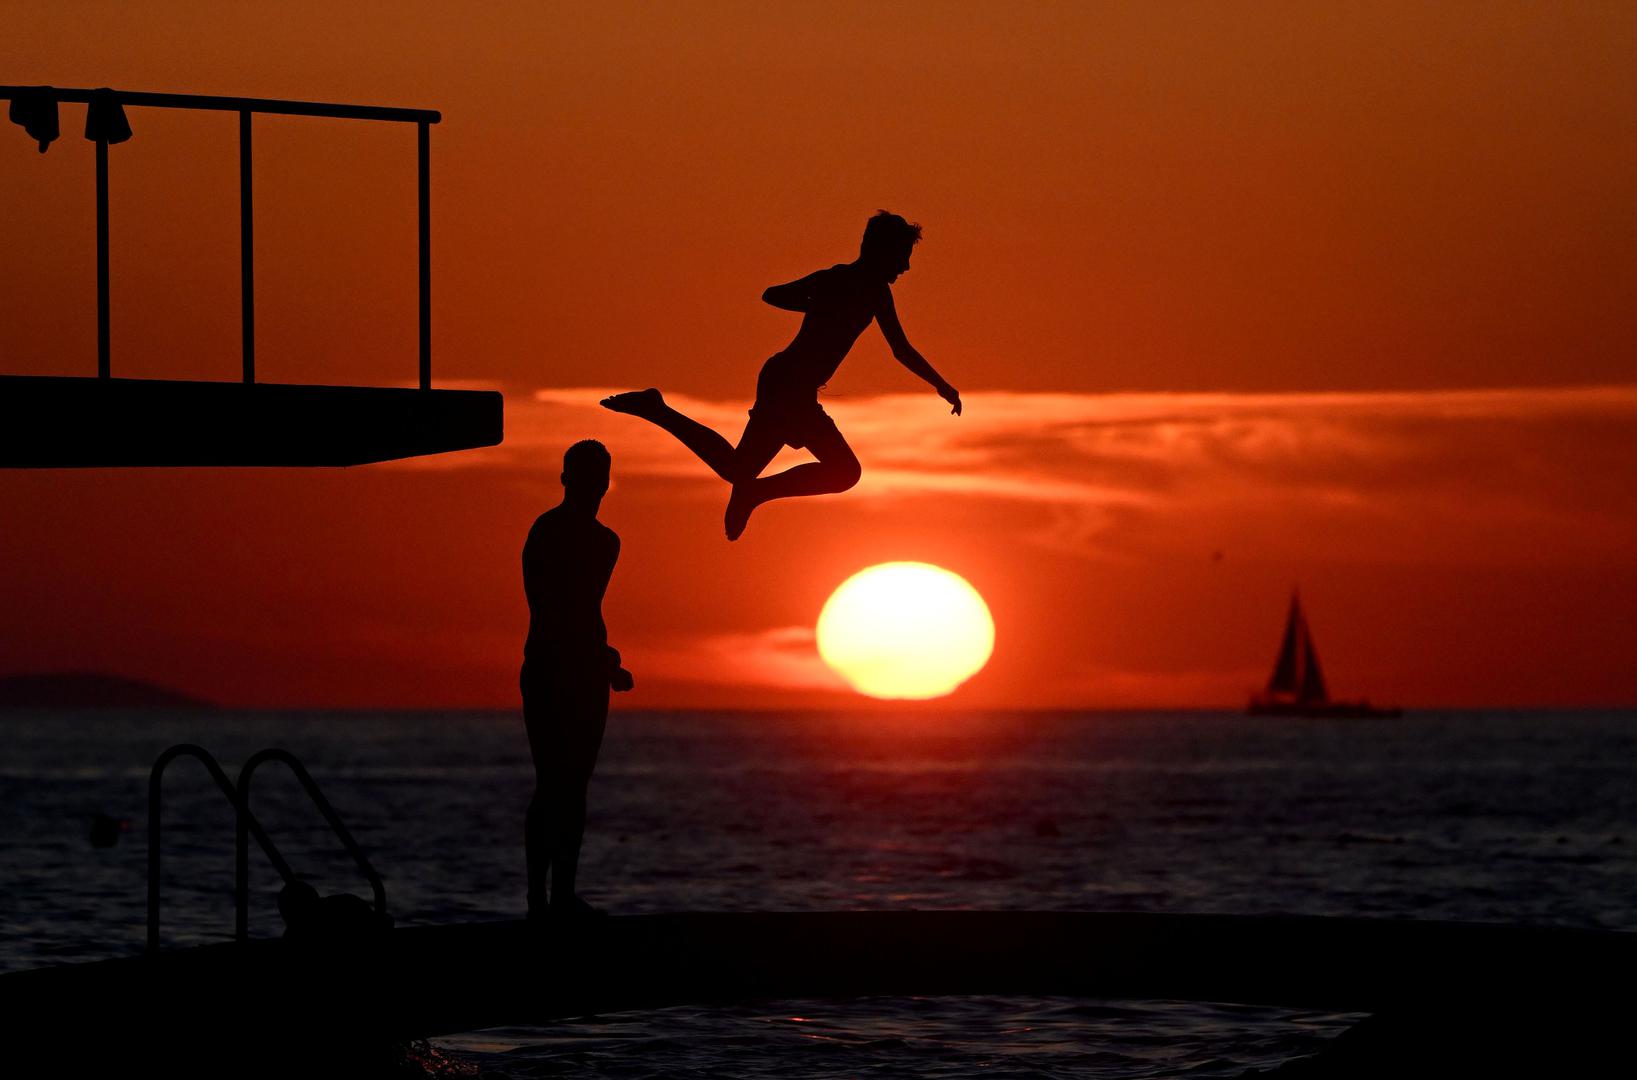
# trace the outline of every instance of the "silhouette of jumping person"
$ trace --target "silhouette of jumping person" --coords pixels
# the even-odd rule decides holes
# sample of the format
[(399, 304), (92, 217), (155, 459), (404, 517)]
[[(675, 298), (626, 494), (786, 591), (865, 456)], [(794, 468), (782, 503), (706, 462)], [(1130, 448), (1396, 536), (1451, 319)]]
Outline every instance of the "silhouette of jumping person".
[[(673, 435), (733, 487), (723, 522), (728, 540), (738, 540), (756, 507), (775, 499), (846, 491), (857, 483), (862, 471), (856, 456), (817, 399), (818, 391), (829, 381), (859, 336), (873, 321), (878, 324), (896, 359), (951, 404), (954, 415), (961, 414), (960, 394), (908, 342), (895, 309), (890, 285), (909, 268), (911, 250), (921, 237), (921, 227), (883, 209), (868, 220), (857, 259), (766, 290), (762, 300), (781, 309), (803, 313), (803, 321), (791, 344), (765, 362), (759, 375), (755, 402), (737, 447), (715, 431), (668, 406), (657, 388), (614, 394), (601, 402), (606, 408), (645, 419)], [(784, 445), (808, 449), (817, 460), (762, 478), (761, 473)]]
[(561, 481), (565, 490), (562, 503), (536, 518), (523, 549), (523, 580), (531, 618), (520, 679), (525, 721), (537, 782), (525, 821), (529, 916), (534, 920), (548, 912), (547, 887), (550, 883), (549, 911), (559, 914), (587, 914), (595, 911), (575, 894), (577, 867), (586, 820), (587, 791), (605, 729), (610, 690), (627, 691), (633, 687), (632, 675), (622, 667), (619, 652), (608, 645), (601, 605), (621, 548), (617, 534), (596, 519), (600, 504), (609, 487), (611, 457), (603, 444), (588, 439), (572, 445), (564, 454)]

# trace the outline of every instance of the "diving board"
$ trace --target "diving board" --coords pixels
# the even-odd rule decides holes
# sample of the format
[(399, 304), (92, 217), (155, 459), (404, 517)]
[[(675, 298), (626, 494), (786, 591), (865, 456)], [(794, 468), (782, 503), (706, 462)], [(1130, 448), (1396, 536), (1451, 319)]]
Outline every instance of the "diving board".
[(496, 445), (503, 438), (503, 399), (499, 392), (291, 384), (18, 376), (0, 376), (0, 468), (70, 468), (127, 466), (347, 466)]
[[(57, 115), (60, 104), (87, 104), (86, 138), (95, 145), (97, 249), (97, 377), (0, 375), (0, 468), (62, 468), (132, 466), (347, 466), (496, 445), (503, 439), (503, 399), (497, 391), (433, 390), (431, 378), (430, 129), (442, 116), (434, 110), (268, 99), (41, 86), (0, 86), (0, 99), (13, 101), (12, 115), (45, 154), (62, 129)], [(256, 379), (253, 164), (253, 117), (264, 114), (406, 124), (416, 128), (418, 272), (418, 388), (259, 383)], [(240, 233), (240, 382), (113, 378), (109, 257), (110, 146), (134, 137), (123, 110), (127, 107), (238, 113)], [(12, 152), (26, 153), (21, 139)]]

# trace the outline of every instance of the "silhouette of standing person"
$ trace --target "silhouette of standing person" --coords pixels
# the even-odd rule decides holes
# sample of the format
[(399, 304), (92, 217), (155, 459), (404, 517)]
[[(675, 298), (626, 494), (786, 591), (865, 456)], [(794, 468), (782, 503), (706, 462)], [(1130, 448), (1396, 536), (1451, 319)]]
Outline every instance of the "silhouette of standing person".
[[(601, 402), (606, 408), (645, 419), (673, 435), (733, 487), (723, 522), (729, 541), (739, 539), (756, 507), (775, 499), (846, 491), (858, 482), (862, 469), (855, 455), (816, 397), (872, 320), (878, 324), (897, 361), (928, 383), (960, 414), (960, 394), (909, 344), (895, 310), (891, 285), (909, 266), (911, 250), (921, 237), (921, 227), (883, 209), (866, 222), (859, 258), (765, 290), (762, 300), (781, 309), (803, 313), (803, 321), (791, 345), (765, 362), (759, 375), (755, 402), (737, 447), (715, 431), (670, 407), (656, 388), (614, 394)], [(762, 478), (761, 473), (784, 445), (808, 449), (817, 460)]]
[(525, 822), (529, 917), (534, 920), (546, 914), (548, 877), (550, 886), (549, 911), (559, 914), (587, 914), (595, 911), (575, 893), (578, 861), (586, 820), (587, 791), (605, 729), (610, 690), (629, 691), (634, 684), (617, 651), (608, 645), (601, 605), (619, 554), (619, 536), (596, 519), (600, 504), (609, 487), (611, 458), (603, 444), (588, 439), (572, 445), (564, 454), (561, 481), (565, 490), (562, 503), (536, 518), (523, 549), (523, 578), (531, 618), (520, 679), (526, 727), (537, 781)]

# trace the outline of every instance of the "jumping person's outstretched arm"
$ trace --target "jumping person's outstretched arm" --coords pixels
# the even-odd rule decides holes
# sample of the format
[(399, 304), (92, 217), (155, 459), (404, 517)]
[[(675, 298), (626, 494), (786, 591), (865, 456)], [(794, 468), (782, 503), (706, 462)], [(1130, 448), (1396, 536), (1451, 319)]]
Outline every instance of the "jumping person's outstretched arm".
[(823, 271), (818, 271), (794, 282), (770, 287), (763, 292), (762, 299), (768, 304), (786, 310), (805, 313), (811, 310), (813, 287)]
[(960, 415), (962, 408), (959, 394), (908, 341), (897, 315), (890, 288), (883, 287), (881, 300), (877, 311), (876, 320), (894, 356), (905, 368), (931, 385), (944, 400), (951, 404), (953, 415)]

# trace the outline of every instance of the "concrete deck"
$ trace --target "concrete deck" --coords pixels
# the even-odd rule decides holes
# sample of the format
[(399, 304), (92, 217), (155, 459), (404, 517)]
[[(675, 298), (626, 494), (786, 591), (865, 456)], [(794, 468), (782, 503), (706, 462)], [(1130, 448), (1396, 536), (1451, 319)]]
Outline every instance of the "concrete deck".
[(275, 940), (225, 944), (0, 975), (0, 1012), (17, 1031), (97, 1030), (103, 1036), (144, 1040), (187, 1039), (206, 1031), (229, 1045), (258, 1041), (272, 1030), (286, 1037), (407, 1039), (503, 1025), (534, 1025), (593, 1013), (738, 1001), (895, 995), (1064, 995), (1102, 998), (1195, 1000), (1353, 1011), (1605, 993), (1598, 984), (1621, 979), (1637, 959), (1637, 935), (1561, 929), (1357, 919), (1030, 912), (904, 912), (685, 914), (609, 917), (537, 927), (512, 921), (400, 929), (340, 949)]

